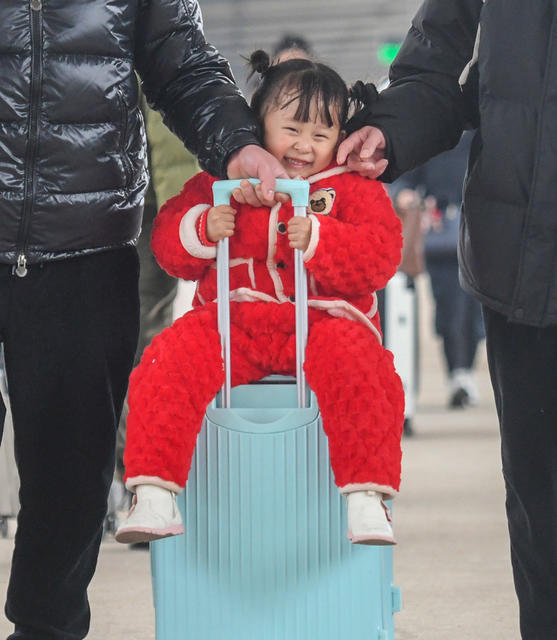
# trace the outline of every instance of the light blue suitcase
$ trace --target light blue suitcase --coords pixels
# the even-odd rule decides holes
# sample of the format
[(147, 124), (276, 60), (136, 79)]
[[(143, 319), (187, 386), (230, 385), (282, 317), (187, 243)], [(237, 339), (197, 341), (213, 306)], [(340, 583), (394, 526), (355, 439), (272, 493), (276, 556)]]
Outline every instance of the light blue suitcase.
[[(333, 481), (327, 446), (315, 397), (304, 390), (302, 336), (296, 384), (285, 378), (271, 377), (258, 384), (225, 388), (209, 408), (197, 445), (185, 492), (177, 499), (187, 534), (152, 543), (151, 552), (157, 640), (340, 640), (348, 637), (363, 640), (394, 640), (393, 614), (400, 609), (400, 590), (393, 585), (392, 548), (352, 545), (346, 538), (346, 504)], [(297, 309), (306, 309), (306, 319), (297, 317), (297, 335), (307, 333), (307, 305), (302, 294), (303, 274), (301, 255), (297, 256)], [(229, 383), (229, 346), (224, 328), (223, 351)], [(228, 201), (233, 184), (226, 180), (224, 196), (215, 196), (215, 202)], [(300, 196), (292, 195), (293, 202), (305, 210), (308, 189)], [(226, 310), (219, 312), (219, 326), (227, 326)], [(222, 258), (228, 259), (226, 250), (219, 258), (219, 279), (224, 271)], [(290, 192), (292, 181), (287, 181), (276, 188)], [(228, 284), (224, 282), (218, 296), (226, 299)]]

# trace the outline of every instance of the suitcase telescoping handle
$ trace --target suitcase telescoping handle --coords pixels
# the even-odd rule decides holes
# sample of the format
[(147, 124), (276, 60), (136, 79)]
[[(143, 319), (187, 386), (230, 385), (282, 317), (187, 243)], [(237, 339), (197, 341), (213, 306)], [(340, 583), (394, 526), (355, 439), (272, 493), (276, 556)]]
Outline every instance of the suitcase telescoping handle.
[[(222, 353), (224, 364), (225, 380), (221, 393), (221, 408), (230, 408), (231, 389), (230, 360), (230, 294), (229, 271), (229, 246), (228, 237), (218, 241), (217, 252), (217, 287), (218, 327), (221, 339)], [(295, 249), (296, 354), (296, 373), (298, 408), (307, 407), (307, 396), (305, 375), (303, 369), (308, 331), (308, 317), (307, 276), (303, 260), (303, 251)], [(309, 182), (302, 180), (276, 179), (276, 192), (286, 193), (290, 195), (296, 216), (305, 217), (309, 200)], [(233, 190), (240, 186), (241, 180), (224, 180), (213, 183), (214, 206), (230, 204)], [(258, 180), (250, 179), (251, 184), (257, 184)]]

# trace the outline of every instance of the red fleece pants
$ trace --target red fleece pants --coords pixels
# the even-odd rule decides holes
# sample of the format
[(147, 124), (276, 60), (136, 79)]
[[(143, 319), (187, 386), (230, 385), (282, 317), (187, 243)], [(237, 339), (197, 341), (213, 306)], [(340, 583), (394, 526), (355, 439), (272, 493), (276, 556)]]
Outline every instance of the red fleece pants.
[[(370, 329), (357, 321), (333, 317), (324, 311), (309, 309), (309, 330), (305, 367), (308, 384), (316, 394), (329, 444), (330, 456), (336, 484), (341, 487), (354, 483), (370, 483), (398, 490), (400, 481), (401, 440), (404, 406), (404, 395), (400, 379), (394, 369), (392, 354), (381, 346)], [(130, 409), (127, 426), (127, 442), (125, 454), (126, 479), (149, 476), (185, 486), (198, 433), (201, 428), (206, 408), (223, 384), (223, 371), (216, 304), (210, 303), (187, 313), (155, 338), (145, 350), (140, 363), (131, 376), (128, 397)], [(232, 386), (249, 383), (271, 374), (294, 375), (296, 358), (295, 337), (295, 312), (293, 304), (255, 303), (231, 303), (231, 356)]]

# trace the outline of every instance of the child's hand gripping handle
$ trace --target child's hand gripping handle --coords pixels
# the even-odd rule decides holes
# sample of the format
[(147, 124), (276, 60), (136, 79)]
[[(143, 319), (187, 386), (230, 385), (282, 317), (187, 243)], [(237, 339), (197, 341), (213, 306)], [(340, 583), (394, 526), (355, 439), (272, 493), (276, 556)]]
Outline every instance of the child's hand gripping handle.
[[(230, 315), (229, 250), (228, 237), (218, 241), (217, 252), (217, 287), (218, 327), (221, 338), (222, 352), (224, 364), (225, 380), (221, 396), (221, 408), (230, 408), (231, 387), (230, 378)], [(296, 312), (296, 371), (298, 398), (298, 407), (307, 407), (307, 397), (305, 375), (303, 369), (308, 332), (307, 295), (307, 276), (303, 261), (303, 251), (295, 249), (295, 290)], [(302, 180), (276, 179), (276, 191), (289, 194), (293, 203), (295, 216), (305, 217), (309, 198), (309, 182)], [(239, 187), (241, 180), (226, 180), (213, 183), (214, 206), (229, 204), (234, 189)], [(259, 180), (249, 179), (254, 185)]]

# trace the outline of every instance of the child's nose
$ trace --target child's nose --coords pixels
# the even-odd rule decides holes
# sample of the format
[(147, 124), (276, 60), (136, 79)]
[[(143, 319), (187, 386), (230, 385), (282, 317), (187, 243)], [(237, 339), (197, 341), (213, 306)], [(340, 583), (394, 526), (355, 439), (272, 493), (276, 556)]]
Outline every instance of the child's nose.
[(305, 138), (300, 138), (295, 142), (294, 147), (295, 149), (300, 152), (307, 152), (311, 150), (311, 144), (309, 139)]

